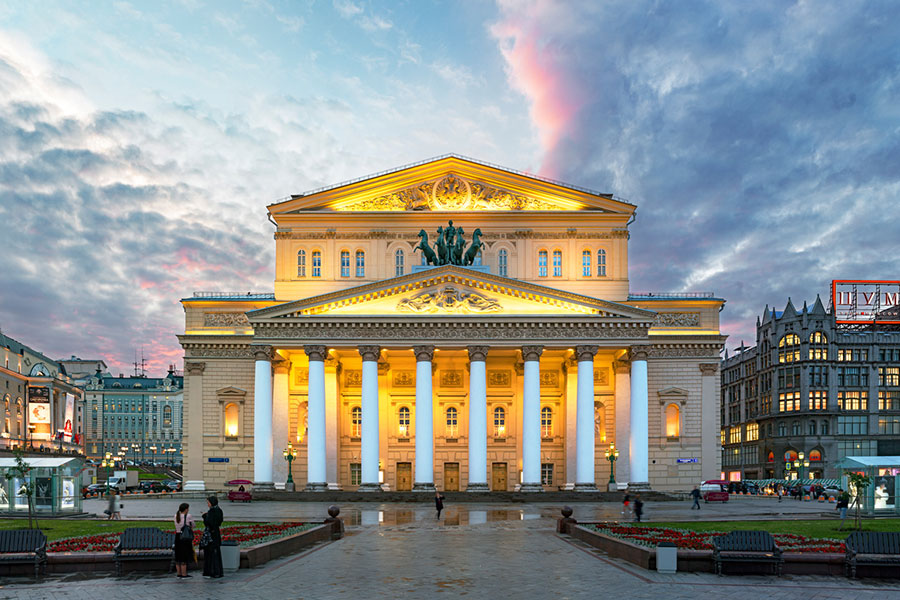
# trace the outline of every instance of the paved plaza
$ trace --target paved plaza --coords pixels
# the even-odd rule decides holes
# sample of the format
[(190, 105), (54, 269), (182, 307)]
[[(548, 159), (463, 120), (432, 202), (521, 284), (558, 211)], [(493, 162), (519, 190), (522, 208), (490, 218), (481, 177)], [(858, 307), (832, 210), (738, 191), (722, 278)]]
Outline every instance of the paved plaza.
[[(757, 576), (729, 577), (690, 573), (660, 575), (605, 556), (602, 552), (553, 532), (559, 505), (449, 505), (439, 522), (428, 504), (359, 505), (346, 506), (342, 512), (348, 516), (347, 536), (339, 541), (321, 544), (294, 556), (272, 561), (257, 569), (243, 570), (222, 580), (206, 580), (198, 574), (184, 581), (168, 576), (95, 577), (76, 574), (49, 578), (38, 584), (24, 578), (6, 579), (0, 587), (0, 598), (55, 599), (156, 598), (180, 597), (237, 599), (318, 598), (457, 598), (597, 598), (613, 590), (630, 599), (695, 599), (711, 593), (746, 596), (747, 586), (753, 586), (753, 597), (780, 599), (886, 598), (900, 596), (900, 581), (851, 581), (842, 577), (787, 576), (781, 578)], [(719, 506), (705, 505), (699, 517), (762, 518), (768, 519), (813, 516), (824, 509), (808, 503), (789, 503), (750, 498)], [(324, 512), (324, 505), (276, 503), (224, 506), (229, 519), (247, 519), (264, 515), (271, 519), (318, 519)], [(143, 500), (128, 502), (126, 512), (134, 517), (169, 516), (171, 501)], [(654, 520), (697, 517), (685, 503), (651, 503), (648, 513)], [(577, 519), (591, 520), (615, 517), (618, 505), (575, 505)]]

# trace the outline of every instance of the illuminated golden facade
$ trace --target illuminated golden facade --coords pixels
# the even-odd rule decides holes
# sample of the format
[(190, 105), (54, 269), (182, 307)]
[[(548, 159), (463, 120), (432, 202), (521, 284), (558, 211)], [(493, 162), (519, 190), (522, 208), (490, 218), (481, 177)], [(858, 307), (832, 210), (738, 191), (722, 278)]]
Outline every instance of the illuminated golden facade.
[[(620, 452), (614, 479), (638, 488), (688, 489), (702, 478), (719, 477), (718, 357), (725, 338), (719, 332), (718, 313), (723, 301), (708, 294), (630, 295), (628, 279), (628, 226), (636, 208), (617, 199), (452, 155), (293, 198), (267, 207), (277, 227), (274, 295), (202, 294), (184, 300), (185, 334), (179, 337), (185, 350), (185, 480), (216, 489), (229, 479), (243, 478), (278, 487), (288, 478), (282, 452), (290, 442), (298, 451), (292, 474), (298, 489), (356, 489), (530, 490), (605, 487), (610, 474), (605, 452), (613, 442)], [(482, 245), (471, 266), (424, 266), (418, 247), (425, 236), (433, 243), (438, 228), (480, 233)]]

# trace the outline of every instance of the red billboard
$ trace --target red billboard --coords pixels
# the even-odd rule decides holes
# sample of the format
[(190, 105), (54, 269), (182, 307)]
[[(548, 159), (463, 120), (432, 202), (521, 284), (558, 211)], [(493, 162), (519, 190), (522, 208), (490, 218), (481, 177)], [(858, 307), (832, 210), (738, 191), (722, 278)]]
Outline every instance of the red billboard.
[(836, 324), (860, 325), (865, 324), (900, 324), (900, 281), (894, 280), (832, 280), (832, 308)]

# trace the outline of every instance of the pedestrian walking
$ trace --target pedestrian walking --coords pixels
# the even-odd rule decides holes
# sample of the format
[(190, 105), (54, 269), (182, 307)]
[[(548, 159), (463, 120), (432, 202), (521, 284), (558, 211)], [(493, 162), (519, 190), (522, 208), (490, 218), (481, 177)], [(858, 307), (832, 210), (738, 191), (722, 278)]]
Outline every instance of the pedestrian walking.
[(634, 506), (633, 510), (635, 517), (635, 522), (641, 522), (641, 518), (643, 511), (643, 502), (641, 499), (640, 494), (636, 494), (634, 501)]
[(699, 502), (701, 495), (699, 489), (696, 485), (690, 493), (693, 500), (693, 503), (691, 509), (695, 508), (699, 510), (701, 508)]
[(107, 509), (104, 510), (104, 514), (106, 514), (109, 521), (115, 518), (116, 510), (116, 496), (112, 488), (107, 488)]
[(223, 577), (223, 567), (221, 551), (221, 538), (220, 527), (224, 520), (223, 512), (218, 505), (218, 499), (214, 496), (209, 496), (207, 499), (209, 510), (202, 515), (206, 531), (209, 535), (204, 548), (204, 560), (203, 577), (219, 578)]
[(778, 500), (779, 503), (782, 502), (783, 488), (781, 484), (776, 485), (776, 493)]
[(631, 499), (630, 494), (626, 493), (623, 498), (623, 502), (622, 515), (625, 516), (630, 516), (631, 509), (630, 507)]
[(180, 578), (192, 577), (187, 572), (188, 563), (194, 559), (193, 540), (193, 532), (195, 525), (194, 517), (188, 512), (189, 508), (189, 503), (181, 503), (174, 517), (175, 529), (175, 542), (174, 546), (175, 562), (177, 577)]
[(437, 512), (437, 519), (440, 519), (441, 513), (444, 507), (443, 503), (444, 497), (440, 493), (440, 492), (436, 490), (435, 495), (435, 504)]
[(121, 520), (122, 516), (123, 500), (121, 493), (117, 492), (114, 499), (114, 503), (113, 518), (117, 520)]
[(847, 514), (850, 498), (850, 494), (839, 487), (839, 493), (835, 509), (839, 511), (841, 521), (837, 530), (841, 531)]

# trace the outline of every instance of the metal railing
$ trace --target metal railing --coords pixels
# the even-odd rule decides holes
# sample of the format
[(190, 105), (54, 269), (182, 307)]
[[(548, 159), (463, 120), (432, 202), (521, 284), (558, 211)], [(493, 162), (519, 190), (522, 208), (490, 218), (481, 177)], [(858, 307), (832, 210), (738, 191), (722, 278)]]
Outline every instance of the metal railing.
[(274, 299), (274, 293), (235, 292), (200, 291), (192, 293), (194, 298), (236, 298), (259, 299)]
[(638, 293), (629, 293), (629, 299), (648, 299), (661, 298), (665, 299), (678, 298), (715, 298), (715, 294), (712, 292), (638, 292)]

